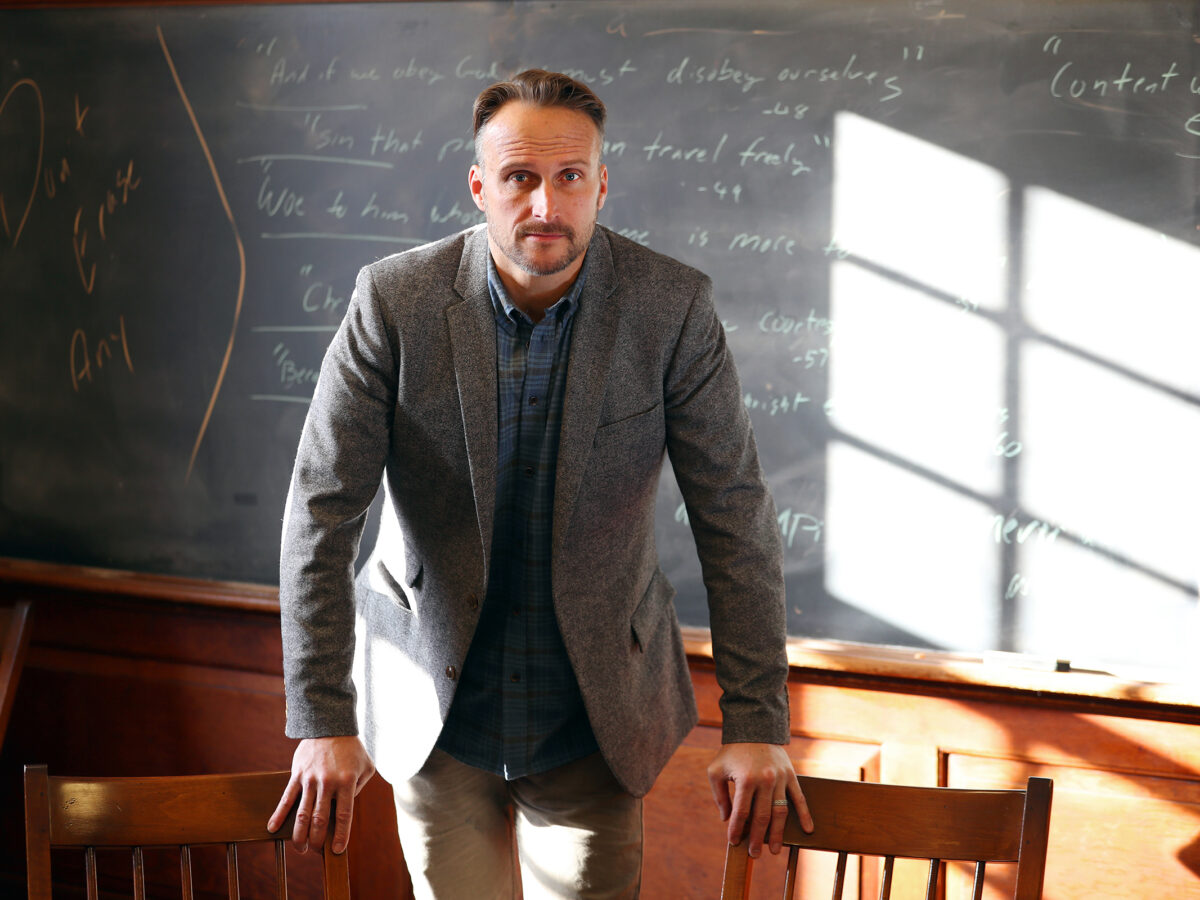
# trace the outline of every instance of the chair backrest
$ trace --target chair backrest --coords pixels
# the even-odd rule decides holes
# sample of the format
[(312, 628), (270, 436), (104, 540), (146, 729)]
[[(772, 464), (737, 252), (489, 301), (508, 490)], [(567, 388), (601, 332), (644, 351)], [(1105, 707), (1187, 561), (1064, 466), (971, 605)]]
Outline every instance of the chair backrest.
[[(193, 898), (192, 849), (211, 844), (225, 847), (227, 895), (233, 900), (240, 896), (238, 845), (272, 842), (274, 846), (276, 898), (287, 898), (286, 845), (291, 836), (295, 809), (277, 833), (268, 832), (265, 826), (288, 782), (288, 772), (137, 778), (50, 777), (45, 766), (25, 766), (26, 853), (29, 900), (51, 900), (51, 848), (83, 849), (88, 898), (98, 897), (96, 848), (129, 848), (134, 898), (146, 897), (144, 849), (178, 847), (180, 883), (184, 900)], [(350, 900), (347, 854), (323, 853), (324, 895), (329, 900)]]
[[(799, 849), (810, 849), (837, 853), (832, 900), (842, 899), (849, 856), (880, 857), (883, 861), (879, 897), (883, 900), (890, 898), (895, 859), (911, 858), (929, 860), (925, 897), (930, 900), (938, 896), (938, 883), (947, 862), (970, 862), (975, 864), (972, 898), (981, 898), (987, 863), (1013, 863), (1016, 867), (1014, 900), (1041, 900), (1052, 793), (1052, 780), (1031, 776), (1025, 790), (988, 790), (901, 786), (798, 776), (816, 826), (812, 834), (803, 833), (794, 809), (790, 809), (783, 842), (789, 851), (783, 896), (789, 900), (795, 895)], [(728, 848), (721, 900), (748, 900), (752, 863), (745, 840)]]

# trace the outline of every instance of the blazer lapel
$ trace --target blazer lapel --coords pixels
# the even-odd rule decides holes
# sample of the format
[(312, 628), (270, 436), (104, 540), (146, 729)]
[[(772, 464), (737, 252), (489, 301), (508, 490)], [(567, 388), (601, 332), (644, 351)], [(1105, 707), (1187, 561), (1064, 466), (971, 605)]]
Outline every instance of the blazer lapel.
[(490, 564), (496, 484), (497, 452), (497, 410), (496, 353), (494, 312), (487, 285), (487, 255), (489, 251), (486, 229), (481, 227), (467, 236), (454, 288), (464, 300), (448, 307), (446, 313), (473, 491), (486, 572)]
[(560, 432), (559, 454), (556, 472), (553, 520), (553, 554), (560, 548), (591, 450), (598, 423), (617, 332), (617, 311), (609, 299), (616, 287), (610, 246), (605, 231), (598, 225), (589, 246), (588, 275), (579, 302), (572, 338)]

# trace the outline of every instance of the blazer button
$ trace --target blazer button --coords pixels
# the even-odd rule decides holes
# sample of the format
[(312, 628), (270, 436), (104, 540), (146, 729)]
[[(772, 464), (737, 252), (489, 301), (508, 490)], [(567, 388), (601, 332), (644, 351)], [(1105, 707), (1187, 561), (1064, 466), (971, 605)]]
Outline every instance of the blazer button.
[(471, 595), (468, 599), (469, 608), (473, 611), (477, 610), (479, 607), (479, 599), (477, 595)]
[(447, 678), (451, 680), (455, 680), (457, 676), (457, 670), (455, 666), (451, 665), (446, 667), (445, 672)]

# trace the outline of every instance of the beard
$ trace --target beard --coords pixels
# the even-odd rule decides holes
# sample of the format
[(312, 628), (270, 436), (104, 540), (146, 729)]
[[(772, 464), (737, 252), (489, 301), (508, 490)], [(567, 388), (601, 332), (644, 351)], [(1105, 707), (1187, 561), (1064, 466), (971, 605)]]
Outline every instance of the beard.
[[(586, 228), (586, 233), (578, 233), (572, 228), (566, 225), (551, 226), (545, 225), (522, 225), (517, 228), (514, 236), (503, 234), (488, 220), (489, 235), (494, 243), (508, 259), (522, 271), (528, 274), (538, 276), (554, 275), (566, 269), (585, 252), (590, 242), (596, 224), (594, 219)], [(566, 237), (565, 244), (553, 257), (537, 257), (528, 252), (522, 240), (530, 234), (560, 234)]]

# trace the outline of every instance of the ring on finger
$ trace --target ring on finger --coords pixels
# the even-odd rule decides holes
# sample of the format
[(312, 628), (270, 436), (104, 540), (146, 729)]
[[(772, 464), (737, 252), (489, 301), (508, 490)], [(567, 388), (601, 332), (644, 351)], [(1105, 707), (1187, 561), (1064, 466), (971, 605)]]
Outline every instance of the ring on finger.
[(778, 799), (773, 801), (772, 805), (775, 807), (784, 807), (788, 806), (788, 801), (785, 799)]

